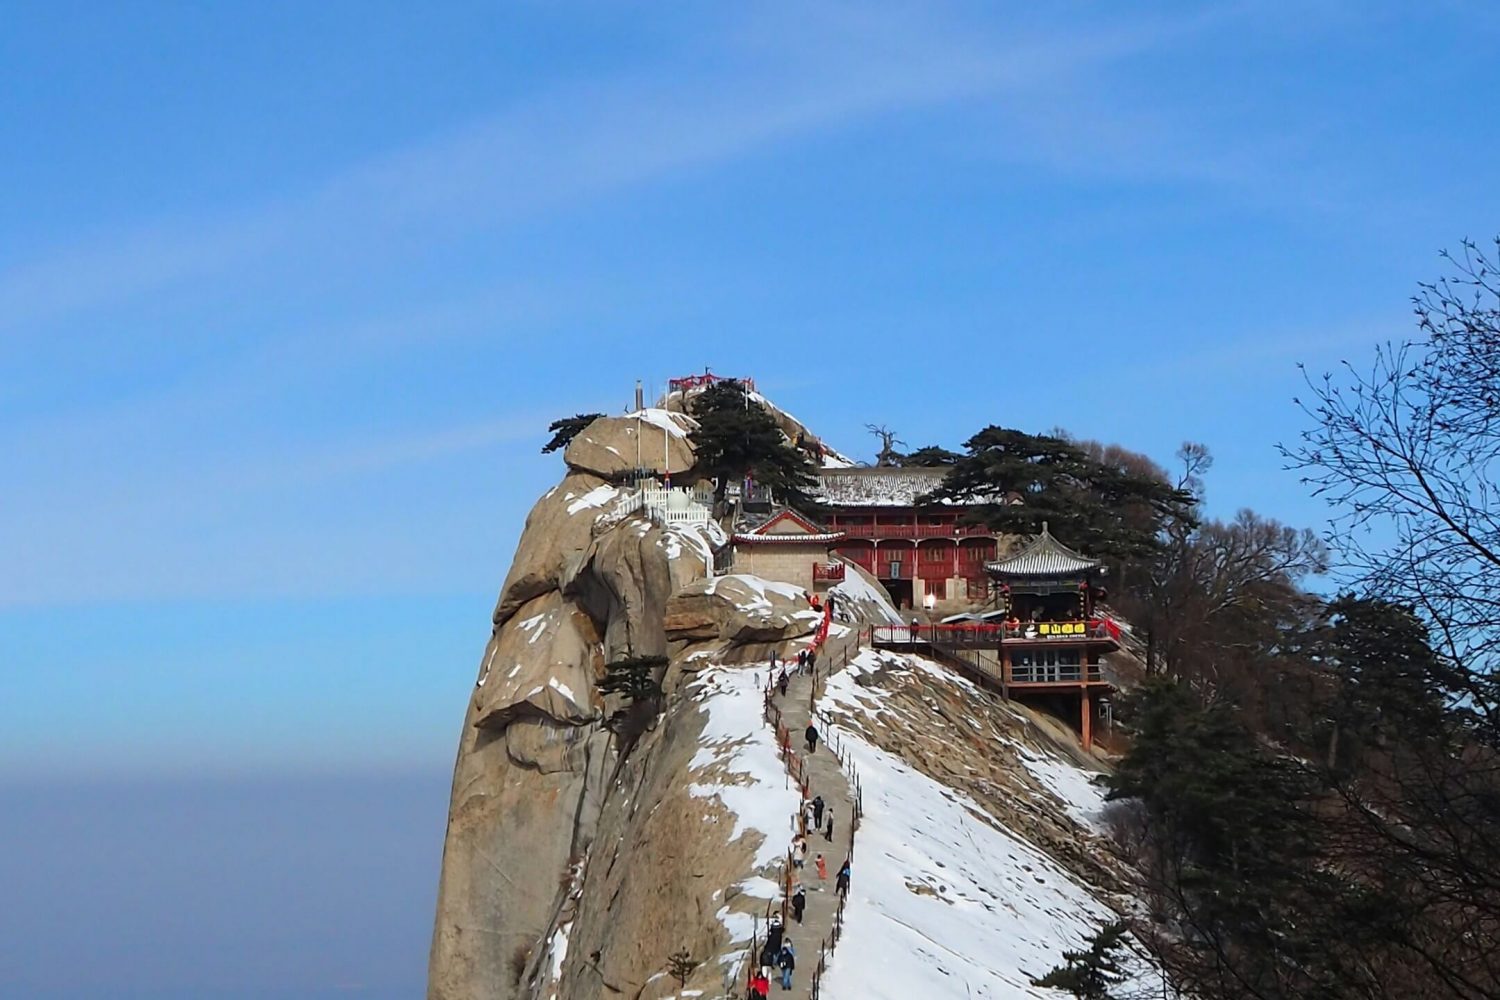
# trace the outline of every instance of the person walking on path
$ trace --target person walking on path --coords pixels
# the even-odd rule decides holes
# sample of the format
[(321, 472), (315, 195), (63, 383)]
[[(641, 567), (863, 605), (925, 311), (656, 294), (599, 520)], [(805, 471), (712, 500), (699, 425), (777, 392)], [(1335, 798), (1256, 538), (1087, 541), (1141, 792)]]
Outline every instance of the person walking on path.
[(750, 1000), (768, 1000), (770, 987), (770, 982), (767, 975), (762, 970), (753, 978), (750, 987)]
[(834, 819), (831, 809), (828, 815), (828, 819), (825, 834), (825, 841), (832, 843), (834, 826)]
[(827, 877), (826, 862), (823, 854), (820, 853), (815, 856), (815, 863), (820, 881), (826, 881)]
[(797, 869), (804, 868), (808, 849), (805, 836), (799, 835), (793, 839), (791, 854), (793, 867)]
[(771, 961), (761, 963), (768, 965), (773, 964), (776, 957), (780, 951), (784, 932), (779, 914), (772, 914), (767, 931), (767, 938), (763, 954), (770, 955)]
[(841, 899), (846, 898), (849, 889), (851, 874), (850, 862), (847, 858), (838, 871), (836, 877), (836, 889)]
[(789, 684), (789, 676), (784, 666), (778, 678), (778, 683), (780, 694), (784, 697), (787, 692)]
[(806, 897), (805, 890), (800, 881), (795, 884), (794, 892), (791, 899), (793, 916), (796, 921), (799, 925), (803, 922), (803, 916), (806, 904)]
[(797, 667), (799, 675), (806, 673), (807, 661), (807, 651), (805, 648), (798, 651), (797, 656)]
[(792, 942), (788, 939), (784, 944), (780, 954), (778, 963), (781, 970), (781, 988), (788, 991), (791, 987), (793, 971), (795, 967), (795, 955)]
[(825, 804), (821, 796), (820, 794), (812, 799), (812, 810), (813, 820), (812, 825), (814, 829), (821, 828)]
[(813, 723), (809, 722), (804, 734), (809, 755), (815, 752), (818, 738), (818, 731)]
[(819, 827), (814, 820), (814, 807), (811, 801), (804, 799), (802, 803), (801, 810), (803, 822), (803, 828), (815, 830)]
[(808, 649), (807, 663), (808, 673), (815, 673), (816, 667), (817, 650), (815, 646)]

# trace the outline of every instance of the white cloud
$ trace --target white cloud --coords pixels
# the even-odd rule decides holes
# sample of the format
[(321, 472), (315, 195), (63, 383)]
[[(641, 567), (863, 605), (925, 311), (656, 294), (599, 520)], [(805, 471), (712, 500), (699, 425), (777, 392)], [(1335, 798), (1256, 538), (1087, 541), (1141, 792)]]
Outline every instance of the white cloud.
[(426, 240), (503, 223), (744, 155), (801, 136), (890, 112), (986, 96), (1018, 95), (1053, 86), (1124, 56), (1173, 42), (1207, 23), (1203, 18), (1094, 30), (997, 37), (908, 8), (825, 8), (789, 10), (775, 20), (748, 23), (719, 70), (663, 81), (637, 77), (602, 80), (535, 96), (452, 132), (351, 166), (303, 191), (249, 203), (211, 217), (151, 221), (0, 272), (0, 330), (9, 336), (54, 319), (267, 261), (294, 247), (300, 259), (409, 252)]

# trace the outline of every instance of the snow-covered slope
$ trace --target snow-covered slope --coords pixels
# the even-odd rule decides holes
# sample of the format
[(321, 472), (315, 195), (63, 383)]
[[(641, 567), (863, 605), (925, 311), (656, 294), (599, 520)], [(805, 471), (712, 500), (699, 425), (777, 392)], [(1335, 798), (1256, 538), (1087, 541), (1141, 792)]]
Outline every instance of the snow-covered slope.
[[(880, 677), (906, 672), (905, 683), (964, 691), (964, 682), (930, 661), (867, 651), (831, 679), (819, 707), (833, 722), (842, 748), (861, 778), (865, 816), (858, 835), (844, 942), (835, 954), (825, 985), (828, 996), (900, 1000), (909, 998), (1056, 997), (1061, 994), (1029, 986), (1030, 980), (1058, 964), (1063, 949), (1077, 947), (1125, 901), (1085, 879), (966, 793), (877, 745), (871, 734), (889, 726), (923, 725), (890, 699), (891, 689)], [(1065, 757), (1013, 738), (1018, 762), (1014, 797), (1061, 824), (1077, 820), (1073, 833), (1081, 843), (1090, 842), (1103, 797), (1087, 771)], [(990, 729), (978, 705), (969, 723), (977, 733)]]

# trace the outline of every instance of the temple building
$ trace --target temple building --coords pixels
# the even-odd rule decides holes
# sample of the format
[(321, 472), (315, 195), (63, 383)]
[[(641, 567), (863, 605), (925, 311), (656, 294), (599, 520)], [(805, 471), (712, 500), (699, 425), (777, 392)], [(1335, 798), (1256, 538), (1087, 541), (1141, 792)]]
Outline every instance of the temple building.
[(1105, 571), (1099, 561), (1086, 557), (1055, 540), (1045, 524), (1040, 535), (1013, 555), (987, 564), (984, 568), (997, 587), (1004, 616), (1001, 623), (1000, 662), (1002, 691), (1009, 697), (1049, 703), (1060, 715), (1078, 717), (1081, 742), (1087, 747), (1092, 743), (1093, 722), (1099, 698), (1109, 693), (1110, 685), (1103, 677), (1102, 656), (1119, 648), (1120, 630), (1112, 620), (1096, 615), (1095, 602), (1100, 593), (1099, 580)]
[(736, 572), (746, 573), (803, 587), (811, 593), (843, 581), (846, 568), (843, 563), (830, 559), (829, 550), (844, 540), (843, 532), (823, 529), (795, 511), (785, 507), (757, 526), (733, 535), (735, 546), (734, 568)]
[(938, 487), (947, 469), (936, 467), (823, 469), (819, 492), (827, 531), (844, 535), (836, 554), (860, 565), (880, 581), (898, 609), (929, 608), (938, 615), (973, 608), (991, 598), (986, 566), (997, 557), (997, 536), (985, 526), (960, 523), (968, 507), (953, 502), (919, 507), (918, 500)]

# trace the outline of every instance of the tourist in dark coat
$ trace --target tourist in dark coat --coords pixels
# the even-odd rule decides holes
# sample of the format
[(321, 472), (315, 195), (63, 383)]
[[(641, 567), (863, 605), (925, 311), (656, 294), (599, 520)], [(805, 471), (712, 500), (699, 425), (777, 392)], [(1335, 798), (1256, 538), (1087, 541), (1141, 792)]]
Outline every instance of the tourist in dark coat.
[(793, 971), (795, 967), (795, 955), (792, 943), (789, 939), (784, 945), (779, 956), (778, 964), (781, 970), (781, 988), (788, 991), (791, 987)]
[(818, 732), (814, 724), (809, 723), (805, 731), (805, 736), (808, 753), (815, 753), (818, 737)]
[(803, 922), (803, 916), (806, 904), (806, 897), (805, 890), (799, 881), (796, 886), (794, 893), (791, 900), (794, 919), (800, 924)]
[(825, 804), (820, 795), (815, 797), (812, 801), (813, 815), (813, 824), (814, 829), (821, 828)]
[(771, 917), (771, 921), (767, 931), (767, 938), (764, 951), (771, 956), (772, 962), (764, 962), (761, 964), (774, 964), (775, 957), (779, 954), (782, 943), (784, 930), (778, 913)]
[(836, 890), (842, 899), (847, 897), (850, 883), (851, 873), (851, 868), (849, 860), (847, 858), (836, 875)]
[(832, 842), (834, 824), (834, 819), (831, 809), (828, 816), (828, 820), (825, 832), (825, 841)]
[(787, 672), (783, 667), (778, 679), (778, 684), (781, 695), (785, 696), (787, 692), (789, 684), (789, 677)]

